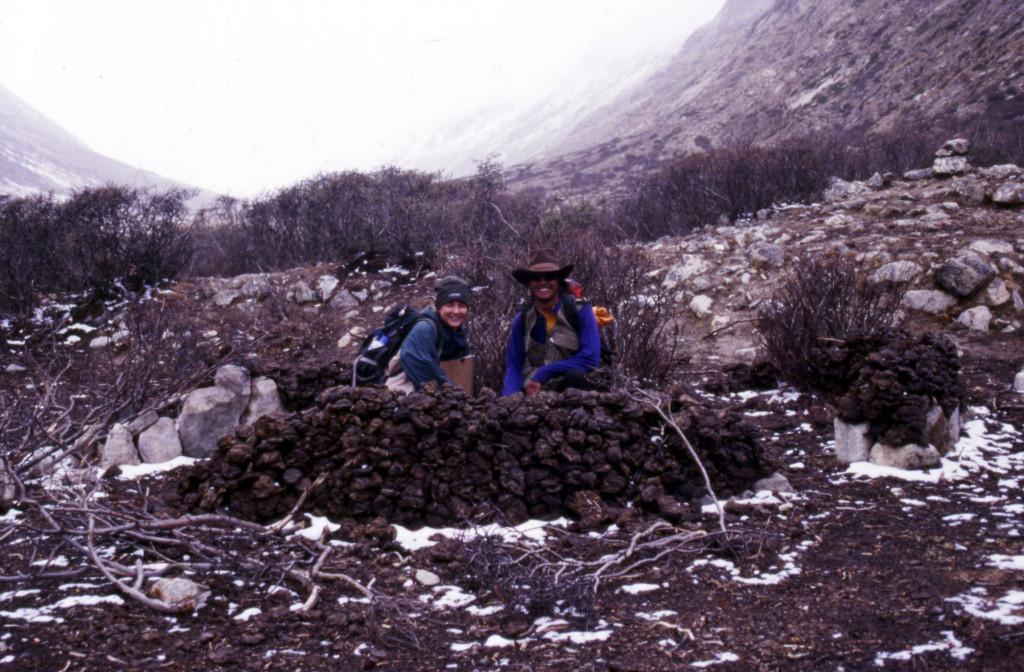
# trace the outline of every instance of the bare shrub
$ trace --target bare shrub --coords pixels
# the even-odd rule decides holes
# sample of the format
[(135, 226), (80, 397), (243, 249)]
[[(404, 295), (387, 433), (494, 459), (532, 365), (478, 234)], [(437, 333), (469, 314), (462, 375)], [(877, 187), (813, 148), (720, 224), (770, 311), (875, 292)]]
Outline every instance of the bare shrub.
[(0, 196), (0, 311), (21, 314), (27, 313), (37, 306), (39, 292), (52, 286), (51, 277), (54, 251), (58, 246), (60, 237), (58, 204), (49, 196), (39, 196), (27, 198), (11, 198)]
[(578, 626), (588, 626), (593, 618), (596, 580), (589, 576), (579, 576), (567, 571), (570, 566), (548, 562), (545, 558), (523, 552), (518, 547), (505, 543), (500, 537), (493, 535), (482, 535), (460, 543), (457, 555), (468, 571), (471, 589), (489, 598), (502, 601), (507, 618), (531, 622), (542, 616), (556, 616), (569, 619)]
[(417, 258), (431, 260), (435, 257), (439, 242), (448, 238), (458, 222), (458, 208), (454, 207), (457, 188), (437, 175), (388, 167), (369, 174), (352, 171), (318, 175), (261, 198), (250, 200), (222, 199), (204, 215), (204, 235), (210, 244), (196, 269), (204, 273), (233, 274), (282, 270), (302, 265), (342, 260), (359, 254), (382, 255), (390, 260), (401, 262)]
[(177, 397), (211, 376), (214, 369), (232, 355), (202, 344), (193, 317), (171, 305), (141, 300), (140, 295), (131, 295), (113, 311), (107, 327), (123, 334), (105, 347), (78, 352), (65, 343), (63, 333), (69, 318), (31, 335), (17, 361), (26, 369), (15, 376), (0, 373), (0, 380), (19, 393), (3, 396), (5, 419), (0, 425), (0, 444), (20, 478), (42, 461), (72, 455), (79, 460), (88, 460), (90, 450), (102, 437), (113, 422), (129, 419), (148, 409), (172, 414)]
[(843, 342), (854, 336), (892, 325), (909, 282), (870, 282), (854, 263), (837, 255), (812, 258), (806, 265), (790, 270), (769, 300), (764, 302), (759, 312), (759, 337), (769, 357), (785, 380), (799, 389), (807, 391), (823, 391), (828, 389), (827, 381), (820, 380), (816, 363), (829, 342)]
[(154, 191), (110, 185), (100, 188), (79, 190), (63, 203), (50, 196), (3, 200), (0, 204), (0, 310), (23, 312), (34, 307), (38, 292), (79, 292), (110, 289), (117, 281), (134, 290), (166, 278), (174, 277), (189, 264), (192, 253), (191, 223), (185, 203), (192, 193), (185, 190)]

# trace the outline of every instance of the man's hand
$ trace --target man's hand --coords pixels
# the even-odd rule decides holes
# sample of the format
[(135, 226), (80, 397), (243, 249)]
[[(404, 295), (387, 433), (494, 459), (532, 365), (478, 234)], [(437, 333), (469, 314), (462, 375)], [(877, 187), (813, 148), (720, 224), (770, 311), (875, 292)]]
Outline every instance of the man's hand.
[(528, 396), (541, 391), (542, 387), (541, 383), (535, 380), (530, 380), (525, 388), (525, 394)]

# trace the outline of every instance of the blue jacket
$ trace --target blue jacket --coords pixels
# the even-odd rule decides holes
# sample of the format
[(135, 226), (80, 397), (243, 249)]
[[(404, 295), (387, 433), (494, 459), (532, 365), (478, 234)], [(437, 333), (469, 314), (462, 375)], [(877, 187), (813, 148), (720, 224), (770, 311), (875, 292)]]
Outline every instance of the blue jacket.
[[(597, 324), (592, 307), (588, 302), (578, 306), (579, 320), (579, 348), (575, 355), (567, 359), (540, 367), (534, 374), (532, 378), (542, 384), (560, 376), (574, 368), (589, 370), (596, 369), (600, 362), (600, 337)], [(523, 372), (526, 355), (525, 340), (523, 336), (523, 314), (521, 311), (515, 318), (511, 328), (507, 354), (503, 396), (507, 396), (522, 391), (524, 387)], [(547, 335), (546, 319), (538, 312), (538, 319), (529, 337), (538, 343), (545, 343)], [(556, 313), (561, 309), (562, 298), (555, 307)]]
[[(468, 331), (465, 324), (454, 330), (444, 324), (431, 308), (425, 308), (422, 313), (426, 319), (421, 320), (414, 325), (401, 346), (399, 353), (402, 369), (418, 391), (424, 383), (432, 380), (440, 385), (447, 381), (439, 362), (469, 355)], [(437, 349), (437, 337), (440, 331), (441, 351)]]

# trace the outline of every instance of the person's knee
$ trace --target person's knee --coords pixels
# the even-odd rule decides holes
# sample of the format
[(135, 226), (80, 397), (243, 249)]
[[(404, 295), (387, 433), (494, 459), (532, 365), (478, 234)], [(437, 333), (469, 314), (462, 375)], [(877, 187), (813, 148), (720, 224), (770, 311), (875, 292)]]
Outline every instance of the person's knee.
[(567, 371), (564, 376), (566, 388), (574, 388), (584, 390), (589, 390), (593, 389), (593, 385), (587, 377), (588, 371), (581, 368), (574, 368)]

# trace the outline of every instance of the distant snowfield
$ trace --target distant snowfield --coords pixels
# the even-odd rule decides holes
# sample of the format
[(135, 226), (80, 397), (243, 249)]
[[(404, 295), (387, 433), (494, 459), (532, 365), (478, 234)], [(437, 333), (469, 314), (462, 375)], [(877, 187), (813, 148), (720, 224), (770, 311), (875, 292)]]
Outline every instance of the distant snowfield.
[[(911, 472), (858, 463), (832, 477), (832, 483), (839, 488), (859, 480), (883, 478), (917, 482), (934, 486), (927, 500), (945, 502), (963, 499), (990, 505), (989, 515), (976, 522), (1005, 537), (1020, 537), (1024, 528), (1024, 506), (1019, 502), (1021, 480), (1024, 475), (1024, 453), (1012, 451), (1014, 442), (1021, 442), (1021, 429), (992, 422), (986, 408), (972, 408), (955, 454), (946, 457), (941, 467), (929, 471)], [(569, 630), (568, 620), (548, 617), (536, 619), (524, 637), (513, 641), (497, 635), (478, 636), (452, 628), (454, 651), (493, 649), (500, 664), (500, 650), (513, 646), (524, 647), (539, 643), (575, 646), (614, 638), (623, 624), (599, 620), (591, 631)], [(93, 590), (97, 593), (63, 598), (59, 594), (44, 596), (37, 591), (12, 591), (0, 593), (0, 619), (37, 623), (60, 622), (62, 611), (78, 605), (124, 604), (122, 598), (104, 586), (80, 583), (63, 585), (60, 590)], [(527, 547), (542, 547), (556, 528), (564, 528), (570, 521), (561, 519), (553, 521), (530, 521), (518, 526), (487, 525), (464, 528), (423, 528), (415, 531), (396, 525), (398, 544), (410, 555), (445, 538), (469, 539), (490, 534)], [(780, 564), (762, 572), (745, 573), (726, 559), (696, 556), (687, 569), (699, 581), (697, 573), (713, 572), (722, 581), (731, 581), (756, 590), (762, 586), (776, 586), (801, 573), (801, 556), (818, 543), (808, 539), (779, 557)], [(1014, 590), (996, 595), (983, 586), (945, 598), (971, 617), (994, 620), (1007, 625), (1024, 624), (1024, 591)], [(478, 597), (454, 585), (422, 585), (411, 580), (408, 585), (425, 609), (436, 612), (465, 610), (472, 615), (495, 613), (502, 605), (480, 602)], [(875, 666), (905, 663), (924, 653), (945, 652), (954, 659), (968, 661), (973, 650), (963, 644), (953, 630), (942, 630), (940, 640), (922, 643), (905, 652), (876, 651)], [(743, 501), (762, 507), (775, 507), (777, 517), (784, 519), (798, 510), (803, 497), (799, 494), (760, 492)], [(337, 523), (307, 514), (303, 528), (292, 533), (318, 540), (324, 531), (337, 529)], [(130, 479), (195, 462), (181, 457), (172, 463), (122, 468), (121, 478)], [(1024, 555), (992, 554), (987, 564), (1003, 571), (1024, 572)], [(743, 660), (744, 651), (723, 651), (713, 658), (689, 663), (692, 668), (707, 668)], [(619, 585), (616, 590), (638, 595), (665, 589), (663, 584), (636, 582)], [(927, 501), (905, 497), (901, 487), (895, 486), (890, 490), (907, 512), (929, 506)], [(36, 607), (2, 610), (10, 599), (34, 595), (46, 602)], [(658, 623), (675, 615), (672, 611), (640, 612), (632, 616), (639, 621)], [(985, 494), (976, 481), (982, 474), (998, 477), (998, 495)], [(262, 613), (257, 607), (236, 613), (238, 606), (231, 603), (228, 607), (230, 617), (244, 622)], [(794, 400), (782, 393), (768, 392), (774, 403), (789, 404)], [(675, 647), (681, 643), (669, 636), (656, 642), (660, 647)], [(301, 655), (301, 651), (268, 652), (269, 657)], [(296, 609), (302, 605), (303, 596), (288, 590)], [(948, 516), (946, 522), (953, 527), (963, 522), (959, 516)], [(793, 450), (793, 469), (806, 468)], [(21, 514), (11, 509), (3, 519), (18, 520)], [(851, 500), (851, 507), (867, 507), (872, 503)], [(52, 558), (51, 566), (67, 562), (67, 558)], [(834, 451), (830, 441), (822, 445), (821, 451)], [(0, 666), (13, 662), (13, 657), (0, 659)], [(368, 644), (356, 650), (357, 655), (370, 648)], [(823, 512), (814, 518), (829, 517), (833, 512)], [(603, 534), (616, 533), (614, 525)]]

